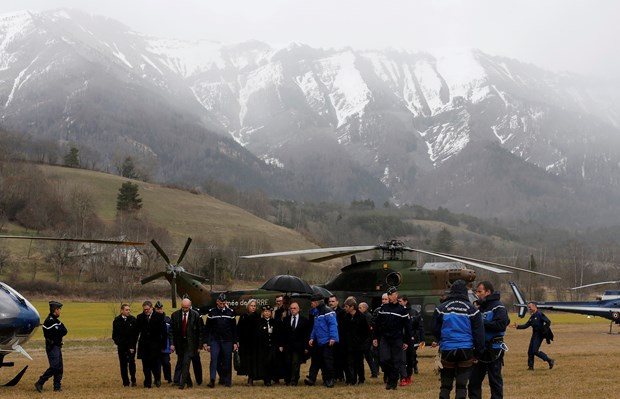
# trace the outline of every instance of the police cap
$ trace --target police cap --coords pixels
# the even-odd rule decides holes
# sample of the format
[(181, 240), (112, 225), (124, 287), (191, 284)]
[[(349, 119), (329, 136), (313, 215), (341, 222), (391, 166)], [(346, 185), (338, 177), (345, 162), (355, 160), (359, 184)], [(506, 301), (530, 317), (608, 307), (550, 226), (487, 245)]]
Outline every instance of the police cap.
[(50, 312), (63, 307), (63, 304), (59, 302), (55, 301), (49, 301)]
[(158, 300), (154, 306), (155, 309), (160, 309), (164, 307), (162, 303), (159, 301)]
[(310, 299), (312, 301), (320, 301), (324, 299), (323, 295), (319, 293), (315, 294), (313, 294)]
[(397, 292), (397, 287), (393, 286), (392, 286), (388, 288), (387, 293), (389, 295), (393, 294), (393, 293)]
[(224, 302), (226, 301), (226, 297), (225, 293), (220, 293), (218, 297), (217, 296), (217, 300)]
[(264, 311), (264, 310), (268, 310), (272, 311), (273, 309), (270, 305), (266, 304), (268, 305), (264, 305), (260, 308)]

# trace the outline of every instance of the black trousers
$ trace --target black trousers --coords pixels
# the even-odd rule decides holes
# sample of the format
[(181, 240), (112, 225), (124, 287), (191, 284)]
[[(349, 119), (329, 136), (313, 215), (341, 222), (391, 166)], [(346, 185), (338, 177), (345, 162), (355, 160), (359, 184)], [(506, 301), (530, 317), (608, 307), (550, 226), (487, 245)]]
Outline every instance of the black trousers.
[(315, 382), (317, 378), (318, 371), (322, 370), (323, 383), (334, 379), (334, 348), (328, 344), (323, 345), (319, 345), (312, 348), (312, 359), (308, 377), (310, 381)]
[(503, 379), (501, 374), (503, 363), (503, 351), (502, 351), (498, 358), (489, 362), (478, 362), (473, 365), (471, 375), (469, 379), (468, 389), (469, 399), (482, 399), (482, 384), (486, 375), (488, 374), (489, 383), (491, 395), (491, 399), (503, 399)]
[(533, 332), (530, 342), (528, 350), (528, 367), (534, 367), (534, 356), (540, 357), (543, 361), (548, 362), (549, 358), (544, 352), (540, 351), (540, 347), (544, 339), (541, 335), (542, 334), (534, 333)]
[(371, 376), (375, 377), (377, 376), (379, 371), (377, 362), (376, 355), (375, 356), (376, 351), (374, 351), (372, 346), (368, 346), (364, 353), (364, 356), (369, 367), (371, 374)]
[[(203, 381), (203, 370), (199, 353), (196, 353), (195, 356), (191, 357), (191, 362), (194, 374), (195, 381), (197, 385), (201, 385)], [(173, 380), (174, 384), (179, 384), (181, 377), (182, 362), (180, 358), (177, 357), (177, 361), (175, 367)]]
[(473, 350), (468, 348), (462, 348), (453, 350), (441, 351), (442, 366), (441, 375), (440, 399), (449, 399), (454, 382), (456, 382), (456, 399), (465, 399), (467, 392), (467, 384), (472, 371)]
[(290, 383), (297, 384), (300, 378), (300, 366), (303, 360), (303, 354), (298, 351), (289, 350), (285, 350), (283, 354), (284, 354), (285, 363), (284, 372), (284, 379), (285, 383)]
[(364, 364), (364, 350), (348, 351), (347, 354), (347, 367), (345, 370), (346, 382), (349, 384), (356, 384), (365, 382)]
[(128, 386), (132, 383), (136, 383), (136, 374), (135, 353), (130, 352), (129, 348), (119, 346), (117, 349), (119, 361), (121, 378), (124, 386)]
[(62, 346), (54, 345), (51, 346), (46, 348), (46, 352), (48, 359), (49, 364), (49, 368), (39, 378), (38, 383), (43, 384), (50, 378), (53, 377), (53, 383), (54, 389), (61, 389), (61, 382), (63, 375), (63, 361), (61, 347)]
[(160, 357), (160, 361), (162, 369), (163, 379), (164, 379), (169, 382), (172, 382), (171, 367), (170, 353), (161, 353)]
[(153, 379), (155, 383), (161, 382), (161, 366), (159, 353), (154, 355), (149, 354), (149, 357), (143, 358), (142, 361), (142, 367), (144, 375), (144, 386), (148, 388), (152, 387)]
[(403, 364), (403, 342), (401, 337), (396, 339), (381, 339), (379, 343), (379, 356), (381, 365), (386, 376), (388, 385), (396, 386), (398, 382), (398, 379), (401, 367)]

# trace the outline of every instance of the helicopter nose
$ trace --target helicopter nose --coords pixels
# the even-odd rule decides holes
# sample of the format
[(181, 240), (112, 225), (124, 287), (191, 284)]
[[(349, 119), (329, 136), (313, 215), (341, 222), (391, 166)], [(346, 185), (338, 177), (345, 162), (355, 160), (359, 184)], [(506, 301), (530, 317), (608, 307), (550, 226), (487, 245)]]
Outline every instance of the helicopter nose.
[(38, 313), (36, 309), (32, 306), (28, 306), (27, 308), (22, 310), (18, 316), (15, 321), (16, 335), (29, 335), (33, 333), (40, 324), (40, 318)]

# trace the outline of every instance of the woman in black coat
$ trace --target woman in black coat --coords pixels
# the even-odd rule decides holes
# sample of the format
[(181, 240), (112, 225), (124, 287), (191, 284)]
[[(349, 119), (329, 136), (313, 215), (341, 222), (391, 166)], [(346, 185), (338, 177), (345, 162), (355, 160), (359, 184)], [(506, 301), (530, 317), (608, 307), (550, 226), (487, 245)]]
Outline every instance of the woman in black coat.
[(258, 374), (258, 358), (256, 332), (258, 328), (259, 315), (257, 311), (257, 301), (254, 299), (249, 299), (247, 305), (247, 313), (241, 315), (237, 324), (237, 328), (239, 341), (239, 348), (238, 350), (240, 363), (237, 372), (238, 375), (248, 375), (247, 385), (253, 385), (253, 380), (261, 377)]
[(258, 322), (257, 337), (257, 345), (258, 361), (259, 365), (258, 370), (260, 378), (264, 380), (264, 386), (272, 386), (271, 382), (276, 376), (276, 354), (279, 349), (277, 339), (277, 333), (278, 324), (272, 317), (272, 308), (268, 305), (262, 306), (262, 315)]

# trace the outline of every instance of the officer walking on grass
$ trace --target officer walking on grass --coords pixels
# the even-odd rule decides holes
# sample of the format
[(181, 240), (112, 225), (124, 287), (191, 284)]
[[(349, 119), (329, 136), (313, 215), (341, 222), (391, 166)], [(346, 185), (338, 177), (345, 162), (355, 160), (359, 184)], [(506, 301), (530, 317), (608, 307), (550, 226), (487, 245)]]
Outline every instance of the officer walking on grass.
[(50, 312), (43, 325), (43, 331), (46, 347), (46, 352), (49, 363), (49, 367), (34, 385), (36, 390), (40, 393), (42, 391), (44, 383), (53, 376), (53, 386), (54, 391), (61, 391), (61, 382), (63, 374), (63, 365), (62, 352), (63, 338), (67, 333), (67, 329), (59, 319), (63, 304), (56, 301), (50, 301), (49, 306)]
[(511, 328), (524, 329), (532, 326), (532, 334), (528, 350), (528, 370), (534, 370), (534, 356), (536, 356), (548, 363), (550, 369), (554, 368), (555, 361), (539, 349), (544, 339), (547, 338), (548, 342), (552, 339), (552, 335), (550, 331), (550, 326), (551, 322), (547, 316), (537, 309), (537, 305), (531, 301), (528, 305), (528, 309), (531, 314), (530, 319), (525, 324), (519, 325), (515, 323), (511, 325)]

